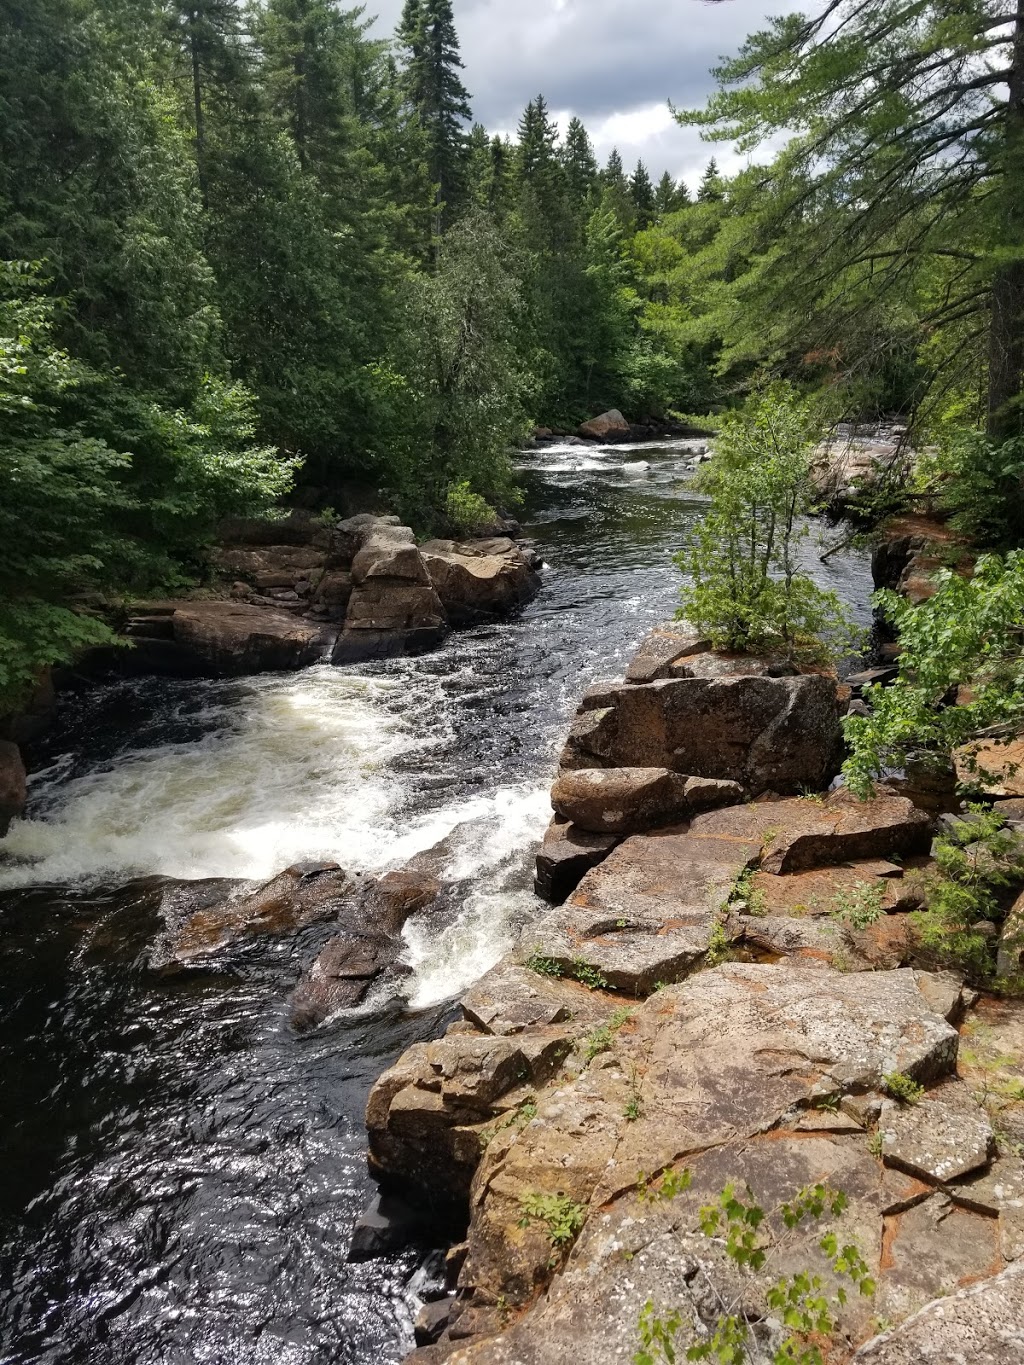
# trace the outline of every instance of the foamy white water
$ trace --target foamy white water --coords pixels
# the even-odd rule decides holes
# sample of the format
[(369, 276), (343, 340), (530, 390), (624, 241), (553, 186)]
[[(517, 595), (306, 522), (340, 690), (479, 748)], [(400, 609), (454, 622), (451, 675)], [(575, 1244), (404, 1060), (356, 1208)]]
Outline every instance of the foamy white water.
[(254, 678), (244, 702), (231, 705), (229, 723), (196, 742), (140, 748), (66, 782), (60, 765), (35, 777), (31, 790), (31, 818), (15, 822), (3, 847), (8, 858), (0, 865), (0, 888), (56, 883), (80, 886), (150, 874), (186, 879), (210, 877), (268, 878), (289, 864), (306, 859), (332, 859), (351, 869), (376, 869), (432, 843), (436, 822), (396, 831), (392, 823), (404, 791), (388, 767), (401, 754), (431, 743), (386, 702), (401, 685), (397, 680), (357, 677), (325, 665), (294, 675)]

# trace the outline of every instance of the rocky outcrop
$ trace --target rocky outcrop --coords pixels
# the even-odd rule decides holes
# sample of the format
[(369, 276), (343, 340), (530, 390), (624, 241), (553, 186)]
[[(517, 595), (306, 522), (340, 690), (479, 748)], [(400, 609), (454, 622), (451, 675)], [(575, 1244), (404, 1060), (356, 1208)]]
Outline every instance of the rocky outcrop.
[(539, 589), (539, 578), (531, 559), (509, 538), (497, 538), (467, 543), (437, 540), (420, 545), (420, 551), (432, 584), (437, 593), (449, 622), (453, 626), (471, 625), (510, 613), (528, 602)]
[(0, 839), (6, 835), (11, 821), (22, 813), (27, 797), (27, 782), (25, 769), (18, 746), (9, 740), (0, 740)]
[(589, 870), (604, 860), (621, 839), (616, 835), (591, 833), (556, 815), (549, 827), (537, 856), (535, 888), (538, 895), (556, 904), (562, 903), (576, 888)]
[(835, 679), (824, 675), (772, 676), (780, 668), (771, 661), (731, 657), (708, 651), (686, 655), (660, 667), (672, 673), (649, 682), (610, 684), (590, 689), (574, 722), (560, 762), (565, 769), (644, 767), (739, 783), (750, 797), (768, 791), (782, 793), (824, 788), (838, 770), (841, 757), (841, 739)]
[(327, 658), (338, 664), (418, 652), (435, 647), (451, 627), (502, 616), (524, 604), (540, 587), (533, 551), (504, 537), (460, 543), (436, 541), (421, 550), (412, 531), (395, 518), (361, 514), (330, 527), (302, 515), (271, 522), (240, 520), (224, 524), (225, 541), (213, 554), (213, 564), (230, 583), (230, 599), (176, 600), (137, 604), (124, 629), (134, 648), (93, 650), (81, 663), (85, 671), (218, 677), (297, 669)]
[(581, 830), (596, 833), (631, 834), (675, 822), (714, 806), (726, 805), (742, 799), (744, 793), (737, 783), (689, 777), (660, 768), (615, 768), (603, 769), (566, 770), (560, 775), (552, 790), (552, 805), (558, 814)]
[(1024, 1359), (1024, 1263), (1016, 1262), (1000, 1274), (931, 1302), (898, 1327), (868, 1342), (854, 1356), (855, 1365), (1005, 1365)]

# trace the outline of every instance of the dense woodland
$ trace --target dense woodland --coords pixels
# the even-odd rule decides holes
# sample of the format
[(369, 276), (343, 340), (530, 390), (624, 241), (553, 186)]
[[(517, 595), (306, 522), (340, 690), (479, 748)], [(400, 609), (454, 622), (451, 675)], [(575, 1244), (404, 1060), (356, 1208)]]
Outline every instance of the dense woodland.
[(928, 474), (971, 533), (994, 544), (1018, 541), (1024, 468), (1024, 12), (1017, 0), (827, 0), (752, 37), (717, 74), (721, 88), (708, 107), (676, 116), (749, 155), (747, 169), (726, 180), (710, 159), (697, 191), (611, 156), (603, 168), (579, 119), (557, 129), (541, 94), (528, 101), (513, 141), (473, 123), (450, 0), (408, 0), (393, 41), (373, 37), (364, 11), (319, 0), (0, 0), (0, 696), (12, 701), (40, 668), (105, 635), (104, 600), (197, 582), (219, 518), (275, 506), (297, 481), (320, 507), (340, 505), (351, 480), (380, 489), (393, 508), (422, 530), (454, 522), (481, 497), (506, 508), (515, 502), (508, 455), (534, 422), (568, 426), (614, 405), (633, 419), (734, 410), (769, 377), (793, 384), (818, 423), (898, 412), (935, 451)]

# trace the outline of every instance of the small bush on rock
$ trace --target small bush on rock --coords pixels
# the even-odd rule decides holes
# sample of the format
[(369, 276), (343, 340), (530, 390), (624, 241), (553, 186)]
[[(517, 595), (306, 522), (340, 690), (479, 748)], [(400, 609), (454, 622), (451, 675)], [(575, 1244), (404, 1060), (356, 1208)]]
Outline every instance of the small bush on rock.
[(751, 399), (742, 411), (725, 416), (716, 442), (715, 457), (699, 474), (695, 486), (712, 500), (709, 512), (696, 531), (692, 546), (675, 561), (692, 581), (682, 590), (680, 613), (718, 648), (741, 652), (782, 654), (789, 658), (827, 661), (851, 647), (852, 626), (835, 594), (820, 589), (800, 567), (800, 546), (810, 533), (806, 520), (812, 501), (810, 463), (817, 432), (809, 405), (799, 400), (790, 386), (778, 383)]
[[(847, 1292), (841, 1286), (831, 1298), (820, 1275), (805, 1271), (781, 1278), (764, 1294), (768, 1309), (780, 1318), (786, 1337), (775, 1347), (765, 1343), (766, 1332), (743, 1314), (738, 1302), (723, 1295), (710, 1277), (703, 1273), (702, 1287), (708, 1287), (721, 1312), (714, 1322), (705, 1326), (705, 1336), (682, 1353), (675, 1341), (686, 1320), (679, 1309), (658, 1315), (651, 1300), (643, 1307), (638, 1324), (640, 1347), (633, 1357), (634, 1365), (675, 1365), (676, 1360), (711, 1361), (724, 1365), (823, 1365), (824, 1355), (814, 1339), (828, 1338), (835, 1328), (835, 1310), (847, 1302)], [(771, 1258), (784, 1253), (790, 1236), (809, 1219), (840, 1216), (849, 1204), (846, 1195), (821, 1184), (803, 1190), (775, 1211), (785, 1230), (780, 1236), (772, 1231), (767, 1212), (755, 1202), (749, 1188), (745, 1202), (730, 1183), (716, 1202), (700, 1209), (700, 1226), (705, 1236), (723, 1242), (726, 1255), (746, 1275), (759, 1275)], [(835, 1233), (826, 1230), (817, 1243), (835, 1277), (851, 1282), (861, 1295), (872, 1296), (876, 1290), (863, 1257), (854, 1244), (841, 1245)]]

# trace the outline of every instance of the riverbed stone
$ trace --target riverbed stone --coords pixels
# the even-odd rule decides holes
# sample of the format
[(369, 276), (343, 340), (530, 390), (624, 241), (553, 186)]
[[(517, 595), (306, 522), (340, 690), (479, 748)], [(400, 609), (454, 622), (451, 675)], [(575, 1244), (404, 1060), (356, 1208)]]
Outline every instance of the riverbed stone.
[(928, 1093), (919, 1103), (902, 1105), (888, 1101), (884, 1107), (879, 1123), (883, 1159), (890, 1165), (925, 1180), (942, 1183), (960, 1179), (988, 1164), (995, 1151), (995, 1140), (990, 1120), (975, 1102), (962, 1082), (952, 1079)]
[(268, 671), (296, 670), (318, 662), (329, 647), (331, 637), (320, 624), (299, 620), (289, 612), (236, 601), (194, 601), (174, 604), (171, 622), (174, 643), (173, 654), (181, 671), (210, 676), (239, 676)]
[(218, 879), (178, 884), (162, 896), (161, 915), (167, 927), (152, 951), (149, 967), (162, 975), (175, 975), (189, 970), (206, 969), (223, 964), (226, 950), (253, 939), (290, 935), (311, 924), (334, 918), (357, 884), (355, 879), (335, 864), (297, 864), (261, 886)]
[(11, 821), (22, 813), (27, 797), (27, 778), (19, 747), (13, 742), (6, 740), (0, 740), (0, 839), (6, 835)]
[(628, 439), (631, 433), (630, 425), (619, 410), (613, 409), (581, 424), (577, 429), (577, 435), (582, 438), (600, 441), (619, 440)]
[(569, 771), (561, 774), (552, 789), (551, 800), (556, 813), (580, 828), (598, 833), (635, 834), (657, 826), (678, 822), (688, 814), (689, 808), (686, 791), (689, 778), (662, 768), (620, 768)]
[(574, 891), (588, 871), (605, 859), (621, 840), (620, 836), (606, 833), (599, 834), (584, 830), (556, 815), (549, 826), (537, 856), (535, 890), (544, 899), (559, 905)]

